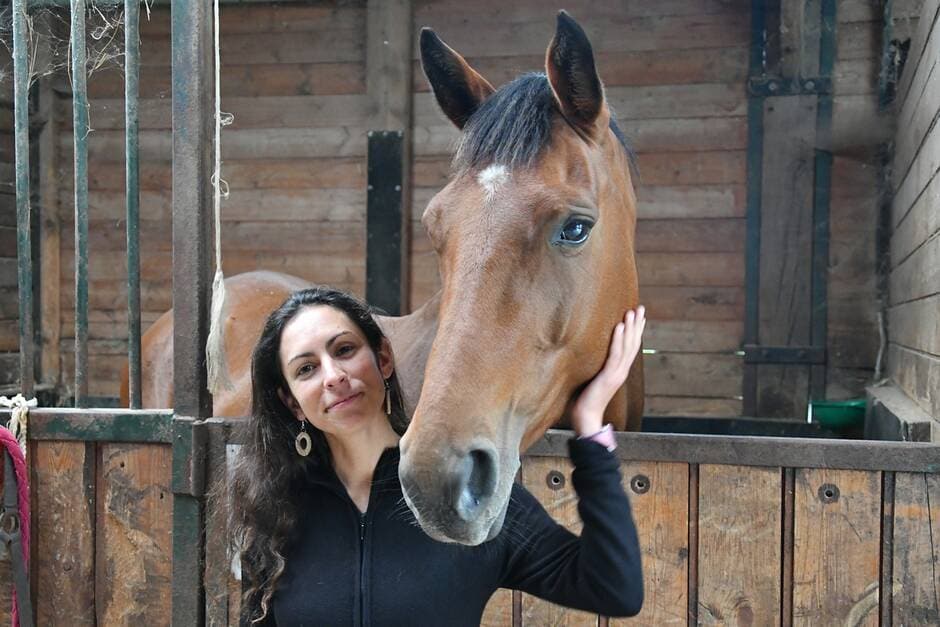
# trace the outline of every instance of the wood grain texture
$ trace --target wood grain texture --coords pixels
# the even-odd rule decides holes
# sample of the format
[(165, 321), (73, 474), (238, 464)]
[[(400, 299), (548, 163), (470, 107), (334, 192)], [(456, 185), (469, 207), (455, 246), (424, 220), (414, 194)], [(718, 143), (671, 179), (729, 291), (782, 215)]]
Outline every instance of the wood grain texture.
[(687, 463), (652, 463), (634, 462), (622, 465), (624, 489), (631, 501), (642, 554), (645, 592), (643, 610), (638, 616), (630, 619), (610, 619), (609, 626), (637, 625), (685, 625), (687, 621), (689, 552), (688, 537), (689, 471)]
[(96, 625), (95, 574), (95, 492), (96, 460), (95, 445), (78, 442), (35, 442), (31, 462), (32, 522), (37, 552), (31, 565), (36, 570), (37, 590), (34, 600), (35, 619), (39, 625)]
[(918, 625), (937, 624), (940, 620), (940, 544), (937, 540), (940, 535), (940, 474), (896, 473), (894, 509), (893, 565), (892, 603), (894, 623), (898, 625)]
[(499, 589), (490, 599), (486, 607), (480, 623), (482, 627), (503, 627), (512, 624), (513, 610), (513, 594), (511, 590), (503, 589)]
[(100, 624), (132, 624), (169, 625), (171, 613), (171, 560), (172, 494), (170, 487), (171, 448), (163, 445), (106, 444), (101, 446), (101, 463), (98, 480), (98, 502), (99, 512), (96, 528), (96, 563), (97, 615)]
[[(522, 472), (523, 484), (535, 497), (555, 520), (576, 534), (580, 534), (582, 524), (577, 509), (577, 495), (572, 485), (571, 478), (572, 465), (567, 458), (524, 458)], [(598, 617), (589, 613), (565, 608), (539, 599), (530, 595), (522, 594), (522, 626), (534, 626), (553, 625), (569, 627), (597, 625)], [(564, 482), (560, 487), (549, 485), (547, 478), (552, 471), (564, 474)]]
[(701, 464), (699, 489), (698, 620), (700, 625), (780, 625), (781, 519), (781, 499), (782, 481), (780, 469), (775, 469)]
[(795, 476), (793, 599), (793, 625), (845, 624), (873, 626), (878, 625), (878, 613), (881, 506), (881, 473), (822, 469), (798, 469)]

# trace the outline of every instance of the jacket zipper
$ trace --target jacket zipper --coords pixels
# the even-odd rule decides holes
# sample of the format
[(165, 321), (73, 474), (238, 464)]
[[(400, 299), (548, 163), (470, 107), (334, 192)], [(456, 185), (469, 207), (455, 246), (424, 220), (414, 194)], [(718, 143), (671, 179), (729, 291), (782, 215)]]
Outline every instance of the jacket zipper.
[(359, 624), (364, 626), (364, 604), (365, 588), (364, 573), (365, 551), (364, 543), (365, 527), (365, 513), (359, 511), (359, 538), (360, 542), (359, 565), (359, 615), (360, 617)]

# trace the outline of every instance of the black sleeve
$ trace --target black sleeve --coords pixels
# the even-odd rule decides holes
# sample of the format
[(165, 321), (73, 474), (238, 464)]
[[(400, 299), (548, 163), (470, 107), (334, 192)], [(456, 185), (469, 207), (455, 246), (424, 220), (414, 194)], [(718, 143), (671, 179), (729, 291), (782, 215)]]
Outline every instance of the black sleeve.
[(570, 456), (574, 464), (572, 482), (579, 499), (578, 510), (583, 523), (581, 537), (576, 536), (554, 521), (532, 495), (521, 486), (514, 486), (504, 534), (506, 543), (507, 559), (501, 587), (513, 588), (565, 606), (610, 616), (632, 616), (639, 613), (644, 599), (640, 551), (629, 501), (623, 489), (617, 456), (595, 442), (572, 439), (569, 443)]

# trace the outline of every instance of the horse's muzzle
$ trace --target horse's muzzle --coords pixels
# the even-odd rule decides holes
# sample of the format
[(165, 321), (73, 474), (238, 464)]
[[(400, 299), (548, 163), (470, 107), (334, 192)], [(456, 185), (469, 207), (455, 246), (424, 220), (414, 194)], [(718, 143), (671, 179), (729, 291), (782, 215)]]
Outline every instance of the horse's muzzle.
[(453, 451), (436, 455), (434, 460), (425, 459), (412, 463), (404, 449), (399, 474), (405, 499), (423, 530), (436, 540), (475, 545), (490, 539), (499, 531), (506, 503), (496, 503), (500, 472), (496, 449), (487, 443), (472, 448), (465, 452)]

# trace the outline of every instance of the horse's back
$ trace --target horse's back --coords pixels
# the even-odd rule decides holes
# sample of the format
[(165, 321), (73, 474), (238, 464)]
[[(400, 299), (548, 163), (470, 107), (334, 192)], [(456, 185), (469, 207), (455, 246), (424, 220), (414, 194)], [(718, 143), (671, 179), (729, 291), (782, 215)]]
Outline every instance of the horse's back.
[[(289, 275), (258, 270), (233, 276), (225, 280), (226, 298), (224, 339), (227, 371), (233, 389), (216, 395), (213, 400), (213, 414), (219, 416), (246, 416), (250, 410), (250, 365), (251, 353), (269, 314), (282, 304), (293, 291), (311, 286), (311, 282)], [(142, 336), (141, 358), (142, 366), (142, 403), (144, 408), (173, 408), (173, 309), (160, 317)], [(121, 397), (125, 407), (129, 404), (127, 367), (122, 374)]]

